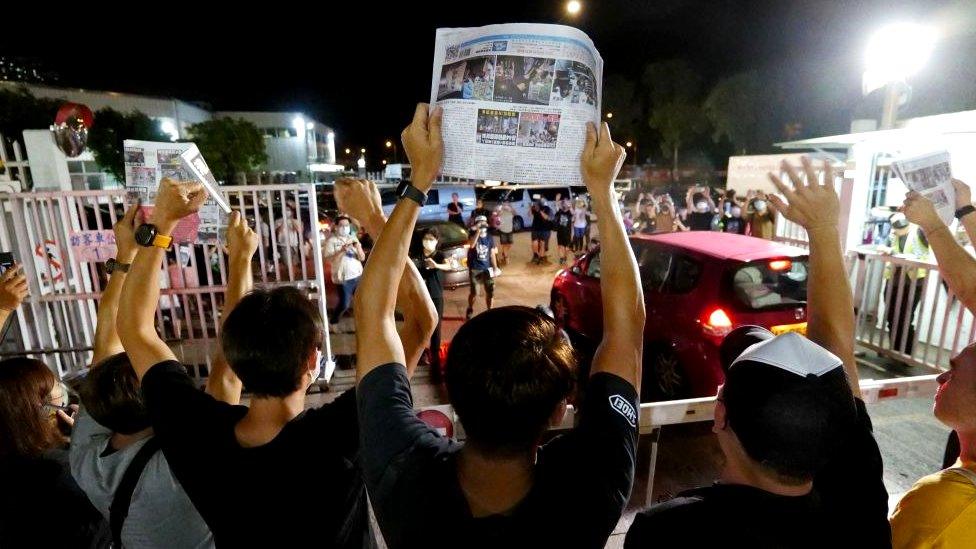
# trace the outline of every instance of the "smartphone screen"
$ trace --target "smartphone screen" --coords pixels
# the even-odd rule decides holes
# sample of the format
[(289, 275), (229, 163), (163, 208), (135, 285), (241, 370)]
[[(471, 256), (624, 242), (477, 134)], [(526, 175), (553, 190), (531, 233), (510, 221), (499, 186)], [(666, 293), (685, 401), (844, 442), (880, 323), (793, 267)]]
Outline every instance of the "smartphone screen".
[(0, 252), (0, 274), (5, 272), (14, 265), (14, 258), (12, 252)]

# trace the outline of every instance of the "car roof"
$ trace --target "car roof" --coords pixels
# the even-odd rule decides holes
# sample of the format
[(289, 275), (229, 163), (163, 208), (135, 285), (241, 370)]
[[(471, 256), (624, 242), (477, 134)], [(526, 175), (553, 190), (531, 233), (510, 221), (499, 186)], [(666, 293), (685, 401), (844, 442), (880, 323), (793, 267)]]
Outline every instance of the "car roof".
[(808, 251), (801, 248), (759, 238), (729, 233), (706, 231), (689, 231), (657, 234), (653, 235), (633, 235), (631, 239), (656, 242), (718, 258), (747, 262), (778, 257), (798, 257), (808, 255)]

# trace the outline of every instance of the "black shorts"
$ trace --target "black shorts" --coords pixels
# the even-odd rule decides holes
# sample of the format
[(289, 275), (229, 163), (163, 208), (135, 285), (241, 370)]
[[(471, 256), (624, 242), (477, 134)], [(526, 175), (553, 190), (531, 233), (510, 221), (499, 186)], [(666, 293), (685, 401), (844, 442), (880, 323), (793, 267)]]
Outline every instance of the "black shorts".
[(477, 287), (479, 284), (483, 286), (488, 297), (492, 297), (494, 288), (494, 278), (491, 277), (488, 271), (482, 270), (473, 270), (469, 270), (470, 294), (477, 295)]
[(572, 232), (569, 230), (558, 230), (557, 233), (557, 246), (567, 247), (571, 245), (572, 241)]
[(513, 233), (499, 232), (500, 244), (507, 245), (513, 243)]
[(551, 231), (547, 230), (538, 231), (532, 230), (532, 241), (542, 241), (548, 244), (549, 238), (550, 240)]

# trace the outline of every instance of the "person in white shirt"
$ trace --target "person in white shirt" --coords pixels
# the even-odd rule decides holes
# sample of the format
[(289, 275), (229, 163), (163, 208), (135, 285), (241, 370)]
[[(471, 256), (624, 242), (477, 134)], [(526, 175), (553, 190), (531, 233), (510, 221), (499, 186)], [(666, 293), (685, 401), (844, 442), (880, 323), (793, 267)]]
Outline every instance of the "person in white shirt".
[(335, 329), (342, 315), (348, 311), (352, 303), (354, 294), (359, 283), (363, 270), (363, 262), (365, 258), (365, 253), (360, 242), (352, 233), (351, 219), (345, 216), (340, 216), (337, 221), (335, 234), (325, 243), (325, 260), (331, 264), (332, 272), (332, 281), (336, 284), (339, 295), (339, 302), (336, 308), (330, 316), (331, 328)]
[(509, 253), (513, 243), (514, 229), (514, 220), (516, 213), (513, 207), (508, 203), (504, 203), (496, 207), (495, 211), (498, 217), (499, 221), (498, 229), (500, 238), (500, 252), (499, 256), (500, 263), (504, 265), (508, 263)]
[(574, 253), (580, 253), (583, 249), (583, 242), (589, 220), (588, 218), (589, 214), (586, 202), (581, 199), (577, 199), (572, 210), (573, 222), (572, 249)]

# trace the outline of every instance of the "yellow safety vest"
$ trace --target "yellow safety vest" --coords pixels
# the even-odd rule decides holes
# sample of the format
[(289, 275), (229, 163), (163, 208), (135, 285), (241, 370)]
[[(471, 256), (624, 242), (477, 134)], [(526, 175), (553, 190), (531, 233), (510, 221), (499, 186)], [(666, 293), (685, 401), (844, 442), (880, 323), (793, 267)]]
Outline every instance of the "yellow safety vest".
[[(901, 251), (900, 239), (897, 235), (891, 234), (891, 240), (892, 254), (913, 256), (916, 261), (927, 261), (929, 258), (930, 248), (920, 241), (918, 232), (918, 228), (913, 226), (910, 231), (906, 239), (905, 249)], [(912, 280), (921, 279), (927, 276), (928, 269), (906, 267), (902, 267), (904, 273)], [(888, 263), (885, 268), (884, 278), (889, 281), (893, 275), (892, 263)]]

